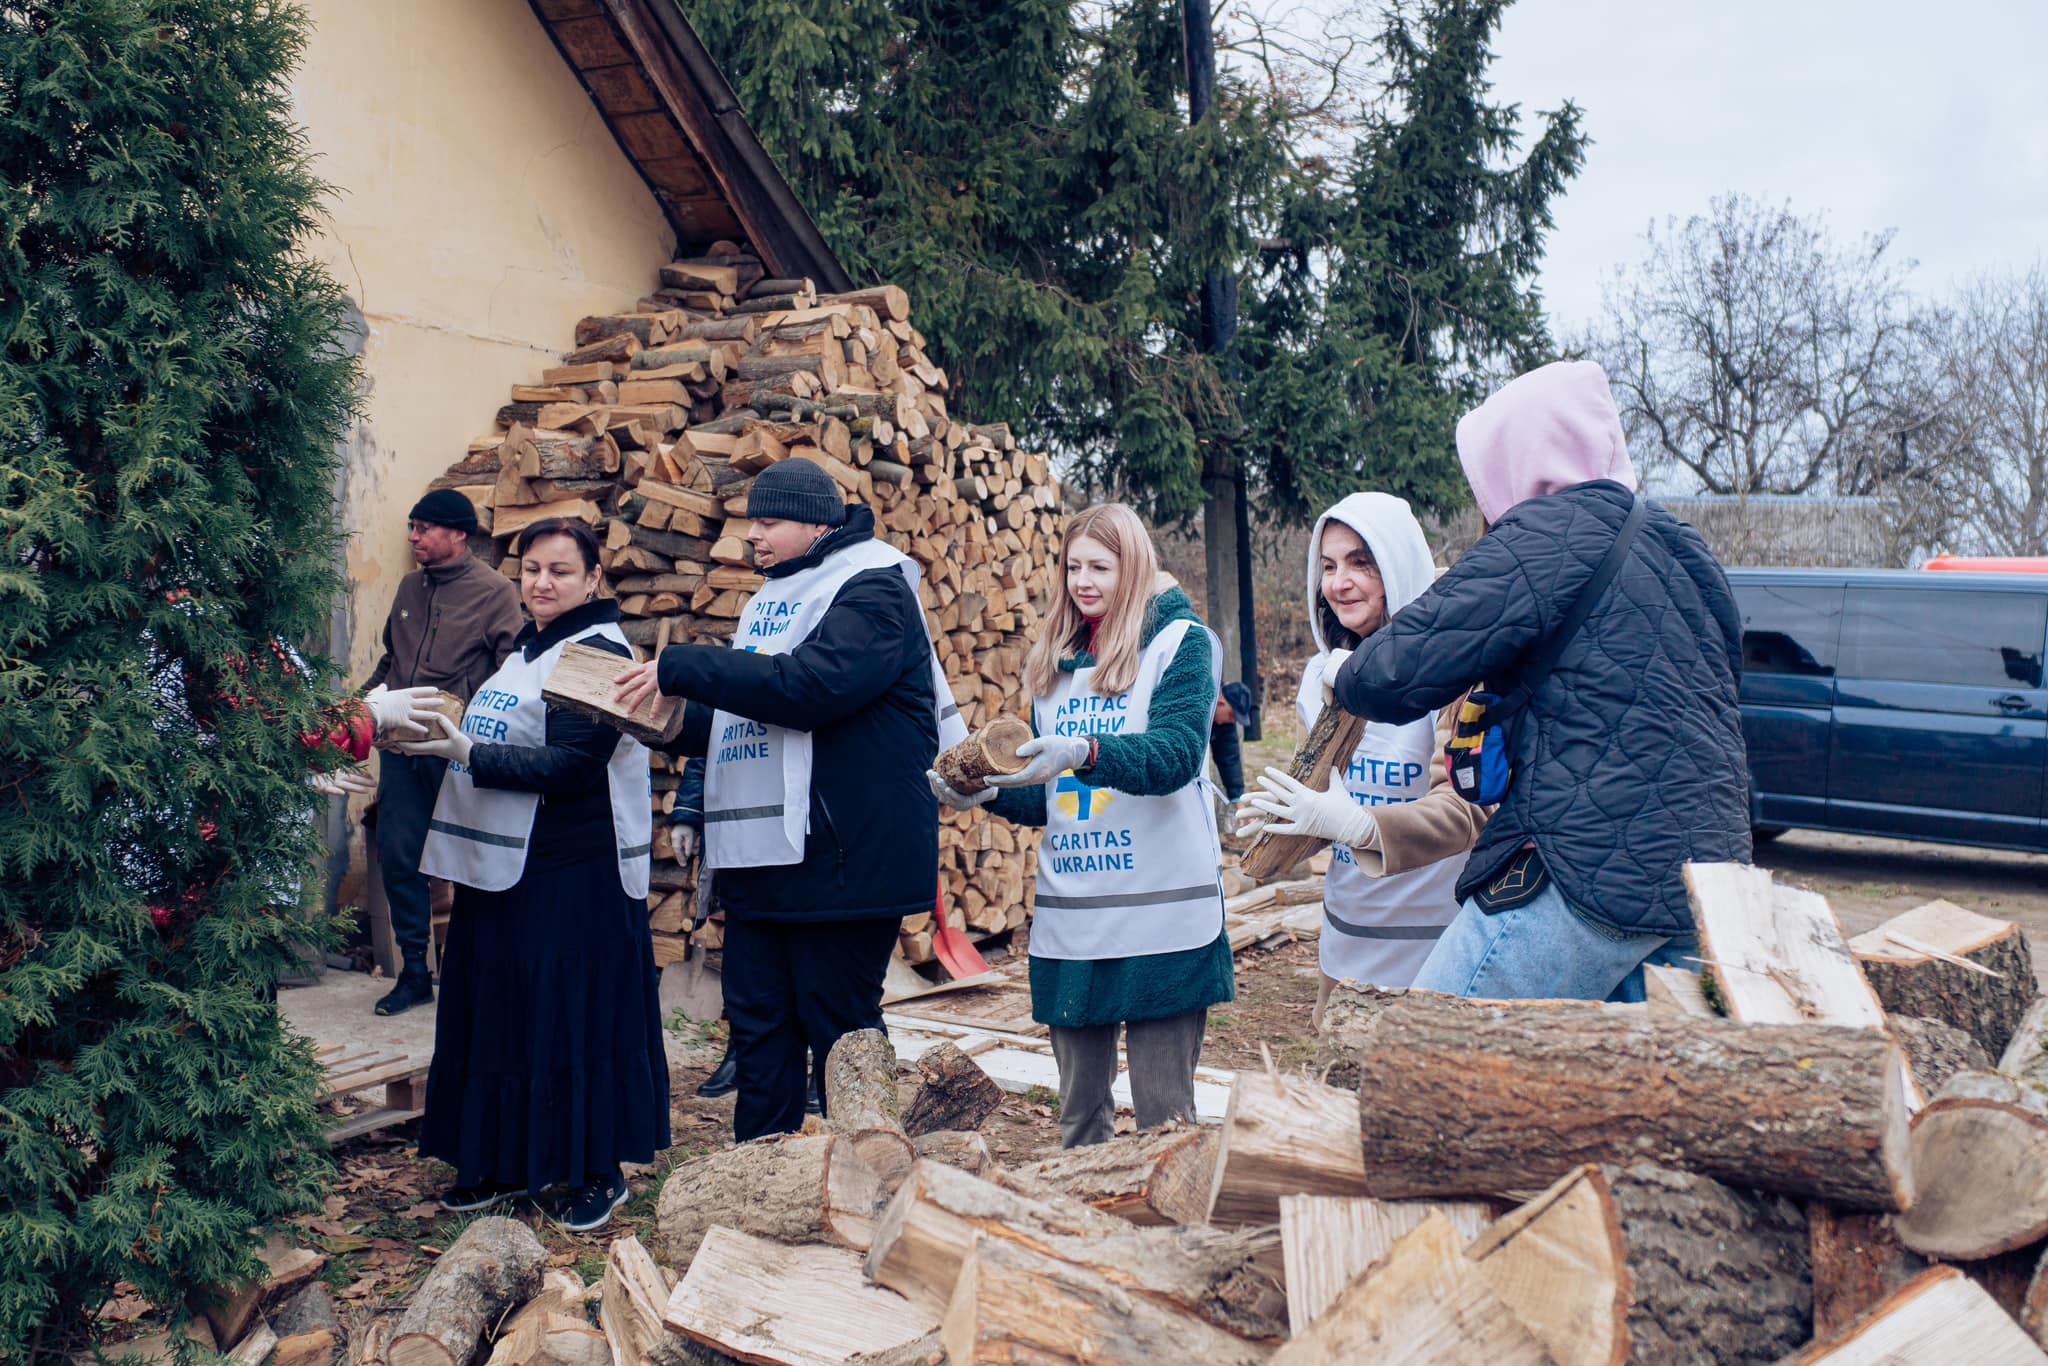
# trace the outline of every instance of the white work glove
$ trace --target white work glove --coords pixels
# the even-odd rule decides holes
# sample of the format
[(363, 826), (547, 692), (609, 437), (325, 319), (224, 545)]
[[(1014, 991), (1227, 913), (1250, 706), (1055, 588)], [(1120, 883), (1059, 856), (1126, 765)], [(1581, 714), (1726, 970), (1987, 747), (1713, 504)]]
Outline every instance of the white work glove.
[(1377, 843), (1376, 819), (1371, 809), (1358, 805), (1333, 774), (1331, 789), (1318, 792), (1276, 768), (1267, 768), (1258, 782), (1264, 793), (1247, 795), (1244, 805), (1264, 813), (1269, 819), (1240, 825), (1237, 833), (1243, 835), (1261, 830), (1274, 835), (1297, 835), (1325, 839), (1350, 848), (1374, 848)]
[(993, 800), (997, 794), (993, 787), (986, 787), (972, 795), (963, 794), (952, 788), (936, 770), (927, 770), (927, 778), (930, 789), (940, 804), (954, 810), (972, 810)]
[(317, 794), (329, 797), (343, 797), (374, 792), (377, 784), (365, 769), (357, 767), (346, 767), (330, 773), (312, 773), (306, 779), (306, 786)]
[(678, 862), (686, 864), (695, 858), (701, 843), (701, 832), (697, 827), (686, 825), (673, 825), (670, 829), (670, 842)]
[(1019, 747), (1018, 755), (1028, 761), (1026, 767), (1018, 773), (1006, 775), (991, 775), (990, 782), (994, 787), (1017, 788), (1041, 785), (1055, 777), (1086, 762), (1090, 751), (1090, 743), (1086, 737), (1034, 737)]
[(415, 713), (438, 694), (439, 689), (429, 686), (416, 686), (393, 690), (381, 684), (364, 695), (363, 701), (373, 717), (377, 738), (427, 739), (432, 733), (413, 718)]
[(438, 712), (418, 712), (413, 714), (415, 721), (439, 733), (428, 740), (403, 742), (395, 746), (398, 752), (408, 755), (422, 757), (437, 757), (467, 765), (472, 747), (472, 739), (443, 714)]
[(1335, 705), (1335, 683), (1341, 668), (1353, 652), (1348, 649), (1336, 649), (1328, 652), (1323, 665), (1320, 681), (1320, 690), (1322, 705), (1326, 708)]

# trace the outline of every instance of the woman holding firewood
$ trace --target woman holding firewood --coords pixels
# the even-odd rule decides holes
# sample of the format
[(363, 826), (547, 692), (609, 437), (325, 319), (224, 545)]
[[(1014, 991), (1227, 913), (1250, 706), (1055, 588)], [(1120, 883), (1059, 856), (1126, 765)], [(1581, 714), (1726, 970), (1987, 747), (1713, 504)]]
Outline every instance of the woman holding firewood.
[[(1321, 793), (1270, 767), (1245, 803), (1247, 817), (1238, 832), (1247, 836), (1271, 824), (1275, 833), (1314, 835), (1334, 841), (1319, 946), (1321, 980), (1314, 1017), (1317, 1028), (1335, 980), (1352, 980), (1388, 987), (1407, 987), (1461, 907), (1455, 886), (1486, 819), (1485, 811), (1464, 801), (1451, 786), (1441, 756), (1458, 708), (1452, 706), (1405, 725), (1369, 725), (1353, 754)], [(1304, 670), (1297, 706), (1304, 727), (1312, 727), (1330, 698), (1322, 679), (1331, 652), (1351, 650), (1431, 585), (1435, 571), (1424, 534), (1405, 500), (1379, 492), (1346, 496), (1317, 521), (1310, 539), (1306, 592), (1311, 630), (1318, 649)]]
[(471, 698), (459, 731), (439, 712), (417, 711), (412, 718), (438, 737), (398, 748), (449, 759), (424, 848), (421, 871), (458, 884), (447, 942), (420, 1148), (456, 1168), (455, 1184), (441, 1199), (449, 1210), (481, 1210), (521, 1194), (561, 1188), (556, 1221), (575, 1232), (600, 1228), (628, 1195), (621, 1162), (648, 1162), (669, 1143), (668, 1081), (646, 897), (650, 873), (651, 817), (649, 764), (645, 747), (616, 729), (543, 701), (542, 688), (566, 647), (574, 642), (631, 658), (615, 601), (596, 596), (602, 578), (597, 537), (581, 522), (553, 518), (530, 527), (520, 544), (522, 598), (531, 618), (504, 664)]
[(1235, 998), (1232, 957), (1223, 922), (1219, 848), (1203, 768), (1219, 684), (1220, 650), (1186, 596), (1158, 567), (1156, 552), (1138, 515), (1122, 505), (1099, 505), (1076, 514), (1068, 524), (1059, 565), (1061, 586), (1051, 618), (1023, 665), (1036, 736), (1018, 749), (1027, 766), (972, 794), (955, 791), (935, 770), (927, 776), (940, 802), (960, 810), (986, 804), (994, 814), (1020, 824), (1044, 826), (1029, 950), (1034, 1018), (1048, 1026), (1059, 1072), (1062, 1144), (1069, 1147), (1106, 1141), (1113, 1131), (1118, 1035), (1125, 1035), (1136, 1120), (1143, 1128), (1194, 1116), (1193, 1080), (1210, 1006)]

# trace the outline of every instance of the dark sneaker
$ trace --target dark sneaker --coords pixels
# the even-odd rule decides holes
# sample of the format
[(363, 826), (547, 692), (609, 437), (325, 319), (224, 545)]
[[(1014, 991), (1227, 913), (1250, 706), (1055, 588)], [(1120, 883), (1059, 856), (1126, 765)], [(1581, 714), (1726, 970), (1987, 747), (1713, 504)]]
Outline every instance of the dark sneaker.
[(701, 1098), (718, 1098), (734, 1092), (736, 1088), (736, 1059), (729, 1049), (720, 1064), (708, 1078), (696, 1088), (695, 1095)]
[(392, 990), (377, 1002), (374, 1011), (377, 1016), (392, 1016), (433, 1000), (433, 989), (431, 979), (424, 966), (414, 967), (409, 965), (401, 971)]
[(523, 1193), (520, 1187), (491, 1183), (480, 1183), (475, 1185), (450, 1187), (439, 1197), (442, 1208), (450, 1212), (468, 1212), (485, 1210), (507, 1200), (515, 1199)]
[(622, 1173), (616, 1171), (608, 1178), (600, 1178), (568, 1192), (564, 1204), (553, 1217), (558, 1226), (573, 1232), (584, 1233), (604, 1228), (613, 1212), (628, 1201), (631, 1193)]

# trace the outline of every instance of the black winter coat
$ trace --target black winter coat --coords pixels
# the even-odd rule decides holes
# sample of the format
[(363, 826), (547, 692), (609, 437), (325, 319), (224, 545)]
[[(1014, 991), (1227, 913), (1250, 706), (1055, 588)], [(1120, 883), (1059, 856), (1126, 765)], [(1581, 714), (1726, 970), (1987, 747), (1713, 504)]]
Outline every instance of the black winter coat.
[[(659, 658), (659, 689), (690, 702), (675, 752), (693, 756), (707, 753), (714, 708), (763, 723), (812, 733), (814, 746), (809, 831), (802, 861), (792, 865), (718, 870), (715, 895), (729, 917), (808, 921), (896, 918), (933, 910), (937, 888), (938, 810), (925, 776), (939, 750), (929, 641), (919, 600), (896, 568), (858, 573), (844, 584), (808, 639), (784, 654), (770, 655), (707, 645), (671, 646)], [(808, 555), (764, 571), (772, 579), (812, 566), (837, 551), (873, 538), (874, 516), (867, 508), (849, 508), (848, 523), (825, 536)]]
[[(1513, 783), (1469, 859), (1457, 895), (1467, 897), (1532, 840), (1563, 895), (1585, 919), (1615, 932), (1690, 935), (1693, 926), (1680, 871), (1687, 861), (1749, 861), (1751, 854), (1746, 758), (1738, 699), (1741, 616), (1722, 570), (1695, 530), (1653, 505), (1620, 572), (1526, 710), (1507, 724)], [(1631, 506), (1631, 493), (1616, 482), (1598, 480), (1519, 503), (1425, 593), (1362, 644), (1341, 670), (1335, 689), (1339, 705), (1370, 720), (1402, 724), (1452, 702), (1481, 680), (1499, 693), (1566, 614), (1609, 548)]]

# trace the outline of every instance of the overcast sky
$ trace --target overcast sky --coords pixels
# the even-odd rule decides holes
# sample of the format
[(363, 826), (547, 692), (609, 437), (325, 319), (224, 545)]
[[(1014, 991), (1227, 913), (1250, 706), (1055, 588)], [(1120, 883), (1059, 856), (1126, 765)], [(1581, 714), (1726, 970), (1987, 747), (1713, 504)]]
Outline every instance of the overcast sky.
[(1988, 267), (2023, 266), (2048, 249), (2048, 0), (1516, 0), (1496, 43), (1496, 95), (1530, 111), (1576, 100), (1595, 144), (1560, 206), (1542, 284), (1559, 332), (1570, 332), (1598, 310), (1601, 280), (1616, 264), (1636, 258), (1646, 224), (1705, 210), (1710, 197), (1731, 190), (1824, 215), (1838, 237), (1896, 228), (1895, 250), (1919, 262), (1912, 285), (1931, 294)]

